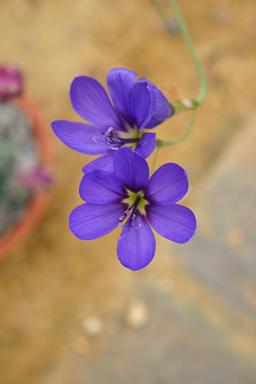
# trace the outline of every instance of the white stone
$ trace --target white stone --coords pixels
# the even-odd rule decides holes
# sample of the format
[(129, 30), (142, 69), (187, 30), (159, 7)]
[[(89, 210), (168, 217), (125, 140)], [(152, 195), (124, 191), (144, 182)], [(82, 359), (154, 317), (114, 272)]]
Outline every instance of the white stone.
[(144, 327), (148, 320), (148, 311), (146, 306), (143, 302), (139, 301), (135, 301), (130, 304), (128, 308), (126, 317), (126, 321), (129, 326), (133, 328), (139, 328)]
[(98, 335), (102, 332), (103, 328), (103, 324), (100, 318), (99, 318), (95, 316), (88, 316), (90, 317), (86, 317), (83, 322), (83, 327), (87, 334), (92, 335)]

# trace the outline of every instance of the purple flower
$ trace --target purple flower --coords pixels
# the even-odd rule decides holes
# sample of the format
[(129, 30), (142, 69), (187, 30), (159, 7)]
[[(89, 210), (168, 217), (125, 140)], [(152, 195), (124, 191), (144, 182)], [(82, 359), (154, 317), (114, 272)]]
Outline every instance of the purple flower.
[(186, 173), (178, 164), (170, 163), (161, 166), (149, 179), (149, 166), (143, 157), (128, 148), (123, 148), (115, 152), (113, 159), (113, 172), (102, 170), (96, 170), (85, 174), (80, 185), (80, 197), (87, 202), (77, 207), (71, 212), (69, 224), (71, 231), (79, 238), (83, 240), (91, 240), (105, 235), (115, 229), (118, 225), (122, 226), (122, 232), (118, 240), (117, 251), (120, 262), (126, 267), (132, 270), (139, 270), (151, 262), (155, 253), (155, 238), (151, 228), (167, 239), (179, 243), (185, 243), (192, 237), (196, 229), (196, 218), (190, 209), (176, 203), (188, 192), (188, 182)]
[(23, 89), (23, 77), (21, 71), (15, 68), (11, 68), (4, 66), (0, 66), (0, 101), (6, 101), (13, 97), (18, 95), (22, 93)]
[(86, 76), (75, 77), (71, 85), (70, 96), (73, 107), (80, 116), (91, 123), (90, 125), (84, 123), (61, 120), (52, 122), (53, 130), (60, 140), (70, 147), (80, 152), (95, 155), (104, 155), (90, 163), (83, 169), (87, 172), (96, 169), (113, 170), (113, 155), (115, 150), (125, 146), (133, 149), (144, 157), (149, 157), (156, 145), (156, 133), (142, 131), (144, 128), (151, 129), (158, 125), (173, 114), (174, 110), (160, 90), (156, 86), (146, 79), (137, 77), (136, 73), (127, 69), (115, 68), (108, 73), (107, 83), (112, 103), (101, 84), (93, 78)]

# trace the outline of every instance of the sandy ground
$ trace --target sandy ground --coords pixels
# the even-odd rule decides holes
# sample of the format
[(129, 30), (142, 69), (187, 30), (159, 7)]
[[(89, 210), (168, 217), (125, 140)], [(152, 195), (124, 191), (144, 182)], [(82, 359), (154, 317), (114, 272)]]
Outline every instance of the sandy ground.
[[(75, 375), (73, 361), (92, 359), (117, 326), (118, 320), (123, 317), (130, 300), (133, 285), (143, 278), (161, 281), (165, 275), (165, 265), (160, 258), (166, 251), (165, 242), (159, 239), (159, 249), (156, 259), (146, 271), (134, 274), (120, 267), (115, 255), (116, 233), (95, 242), (80, 242), (67, 231), (67, 220), (70, 209), (78, 203), (77, 187), (81, 176), (81, 167), (88, 161), (87, 157), (77, 154), (56, 141), (48, 129), (57, 153), (56, 180), (49, 209), (31, 238), (0, 265), (0, 371), (3, 384), (74, 383)], [(181, 97), (191, 97), (196, 94), (198, 85), (195, 73), (179, 34), (167, 35), (158, 17), (147, 0), (114, 1), (110, 0), (40, 0), (0, 0), (0, 62), (20, 64), (26, 75), (27, 93), (37, 99), (48, 121), (61, 118), (71, 119), (76, 118), (69, 103), (68, 94), (69, 84), (74, 76), (80, 74), (92, 75), (103, 81), (109, 68), (119, 66), (128, 67), (149, 78), (163, 89), (175, 88)], [(158, 159), (159, 164), (166, 160), (178, 162), (188, 170), (192, 186), (189, 200), (190, 206), (197, 205), (197, 184), (208, 178), (220, 155), (244, 126), (254, 113), (256, 88), (255, 75), (255, 0), (213, 0), (190, 2), (183, 0), (181, 4), (196, 45), (197, 51), (205, 66), (209, 81), (209, 94), (206, 102), (198, 114), (196, 126), (189, 139), (181, 145), (163, 150)], [(202, 283), (185, 278), (179, 266), (173, 246), (170, 258), (170, 270), (167, 275), (176, 284), (181, 284), (184, 297), (186, 289)], [(186, 126), (189, 115), (176, 117), (161, 126), (158, 131), (162, 138), (175, 138)], [(90, 314), (103, 318), (104, 334), (97, 338), (90, 338), (85, 331), (84, 322)], [(199, 294), (198, 299), (199, 306), (211, 306), (211, 301), (201, 300)]]

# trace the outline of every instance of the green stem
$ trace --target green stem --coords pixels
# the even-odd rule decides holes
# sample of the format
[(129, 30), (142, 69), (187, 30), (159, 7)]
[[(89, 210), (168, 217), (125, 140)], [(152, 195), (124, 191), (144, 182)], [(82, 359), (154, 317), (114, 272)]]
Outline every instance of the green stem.
[(186, 130), (182, 133), (178, 139), (170, 141), (161, 140), (157, 140), (157, 147), (160, 148), (161, 148), (177, 144), (181, 142), (187, 138), (191, 132), (194, 126), (196, 114), (196, 110), (194, 108), (191, 112), (191, 119), (189, 124)]
[(153, 156), (150, 171), (151, 169), (151, 174), (153, 173), (156, 167), (157, 157), (160, 148), (161, 148), (174, 145), (179, 143), (186, 139), (188, 137), (192, 130), (195, 122), (196, 112), (195, 108), (194, 110), (191, 111), (191, 119), (187, 129), (178, 137), (178, 139), (170, 141), (161, 140), (157, 140), (157, 145), (154, 152)]
[[(196, 109), (202, 104), (205, 99), (207, 92), (207, 80), (205, 72), (203, 67), (197, 55), (190, 35), (187, 28), (185, 21), (181, 12), (175, 0), (165, 0), (171, 6), (174, 13), (179, 26), (180, 31), (186, 46), (193, 62), (199, 78), (200, 83), (200, 87), (198, 95), (193, 99), (191, 101), (191, 105), (184, 106), (183, 110), (184, 109)], [(169, 19), (164, 9), (158, 0), (150, 0), (155, 7), (165, 25), (169, 25)], [(177, 108), (182, 109), (178, 104)]]

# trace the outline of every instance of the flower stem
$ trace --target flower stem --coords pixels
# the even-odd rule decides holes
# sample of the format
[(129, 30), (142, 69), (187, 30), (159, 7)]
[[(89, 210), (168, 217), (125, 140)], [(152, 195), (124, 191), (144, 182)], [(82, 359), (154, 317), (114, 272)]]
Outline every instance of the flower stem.
[(161, 148), (177, 144), (181, 142), (187, 138), (191, 132), (193, 128), (195, 121), (196, 114), (196, 110), (194, 108), (191, 112), (191, 119), (189, 124), (186, 130), (182, 133), (178, 139), (170, 141), (161, 140), (157, 140), (157, 148)]
[[(197, 55), (190, 35), (187, 28), (185, 21), (178, 5), (175, 0), (165, 0), (171, 6), (176, 18), (179, 28), (181, 34), (193, 62), (199, 78), (200, 86), (198, 95), (182, 108), (182, 106), (177, 103), (177, 110), (192, 109), (196, 109), (202, 104), (205, 99), (207, 92), (207, 80), (205, 72), (200, 60)], [(155, 7), (167, 29), (169, 32), (170, 28), (169, 29), (170, 22), (168, 17), (166, 14), (165, 10), (159, 1), (160, 0), (150, 0)]]
[[(165, 147), (177, 144), (181, 142), (187, 138), (191, 132), (193, 128), (195, 122), (196, 110), (204, 101), (206, 97), (207, 91), (207, 78), (204, 69), (198, 56), (196, 52), (190, 35), (188, 30), (184, 19), (180, 9), (177, 4), (176, 0), (165, 0), (171, 7), (175, 15), (179, 28), (179, 29), (194, 65), (198, 75), (200, 84), (198, 95), (193, 99), (175, 100), (170, 102), (174, 108), (176, 113), (183, 111), (188, 110), (192, 111), (191, 119), (189, 124), (187, 128), (181, 135), (178, 139), (170, 141), (157, 140), (157, 148)], [(158, 13), (164, 24), (168, 32), (171, 31), (170, 24), (170, 20), (163, 6), (159, 0), (150, 0)], [(154, 163), (156, 160), (158, 150), (155, 153), (155, 158)]]

